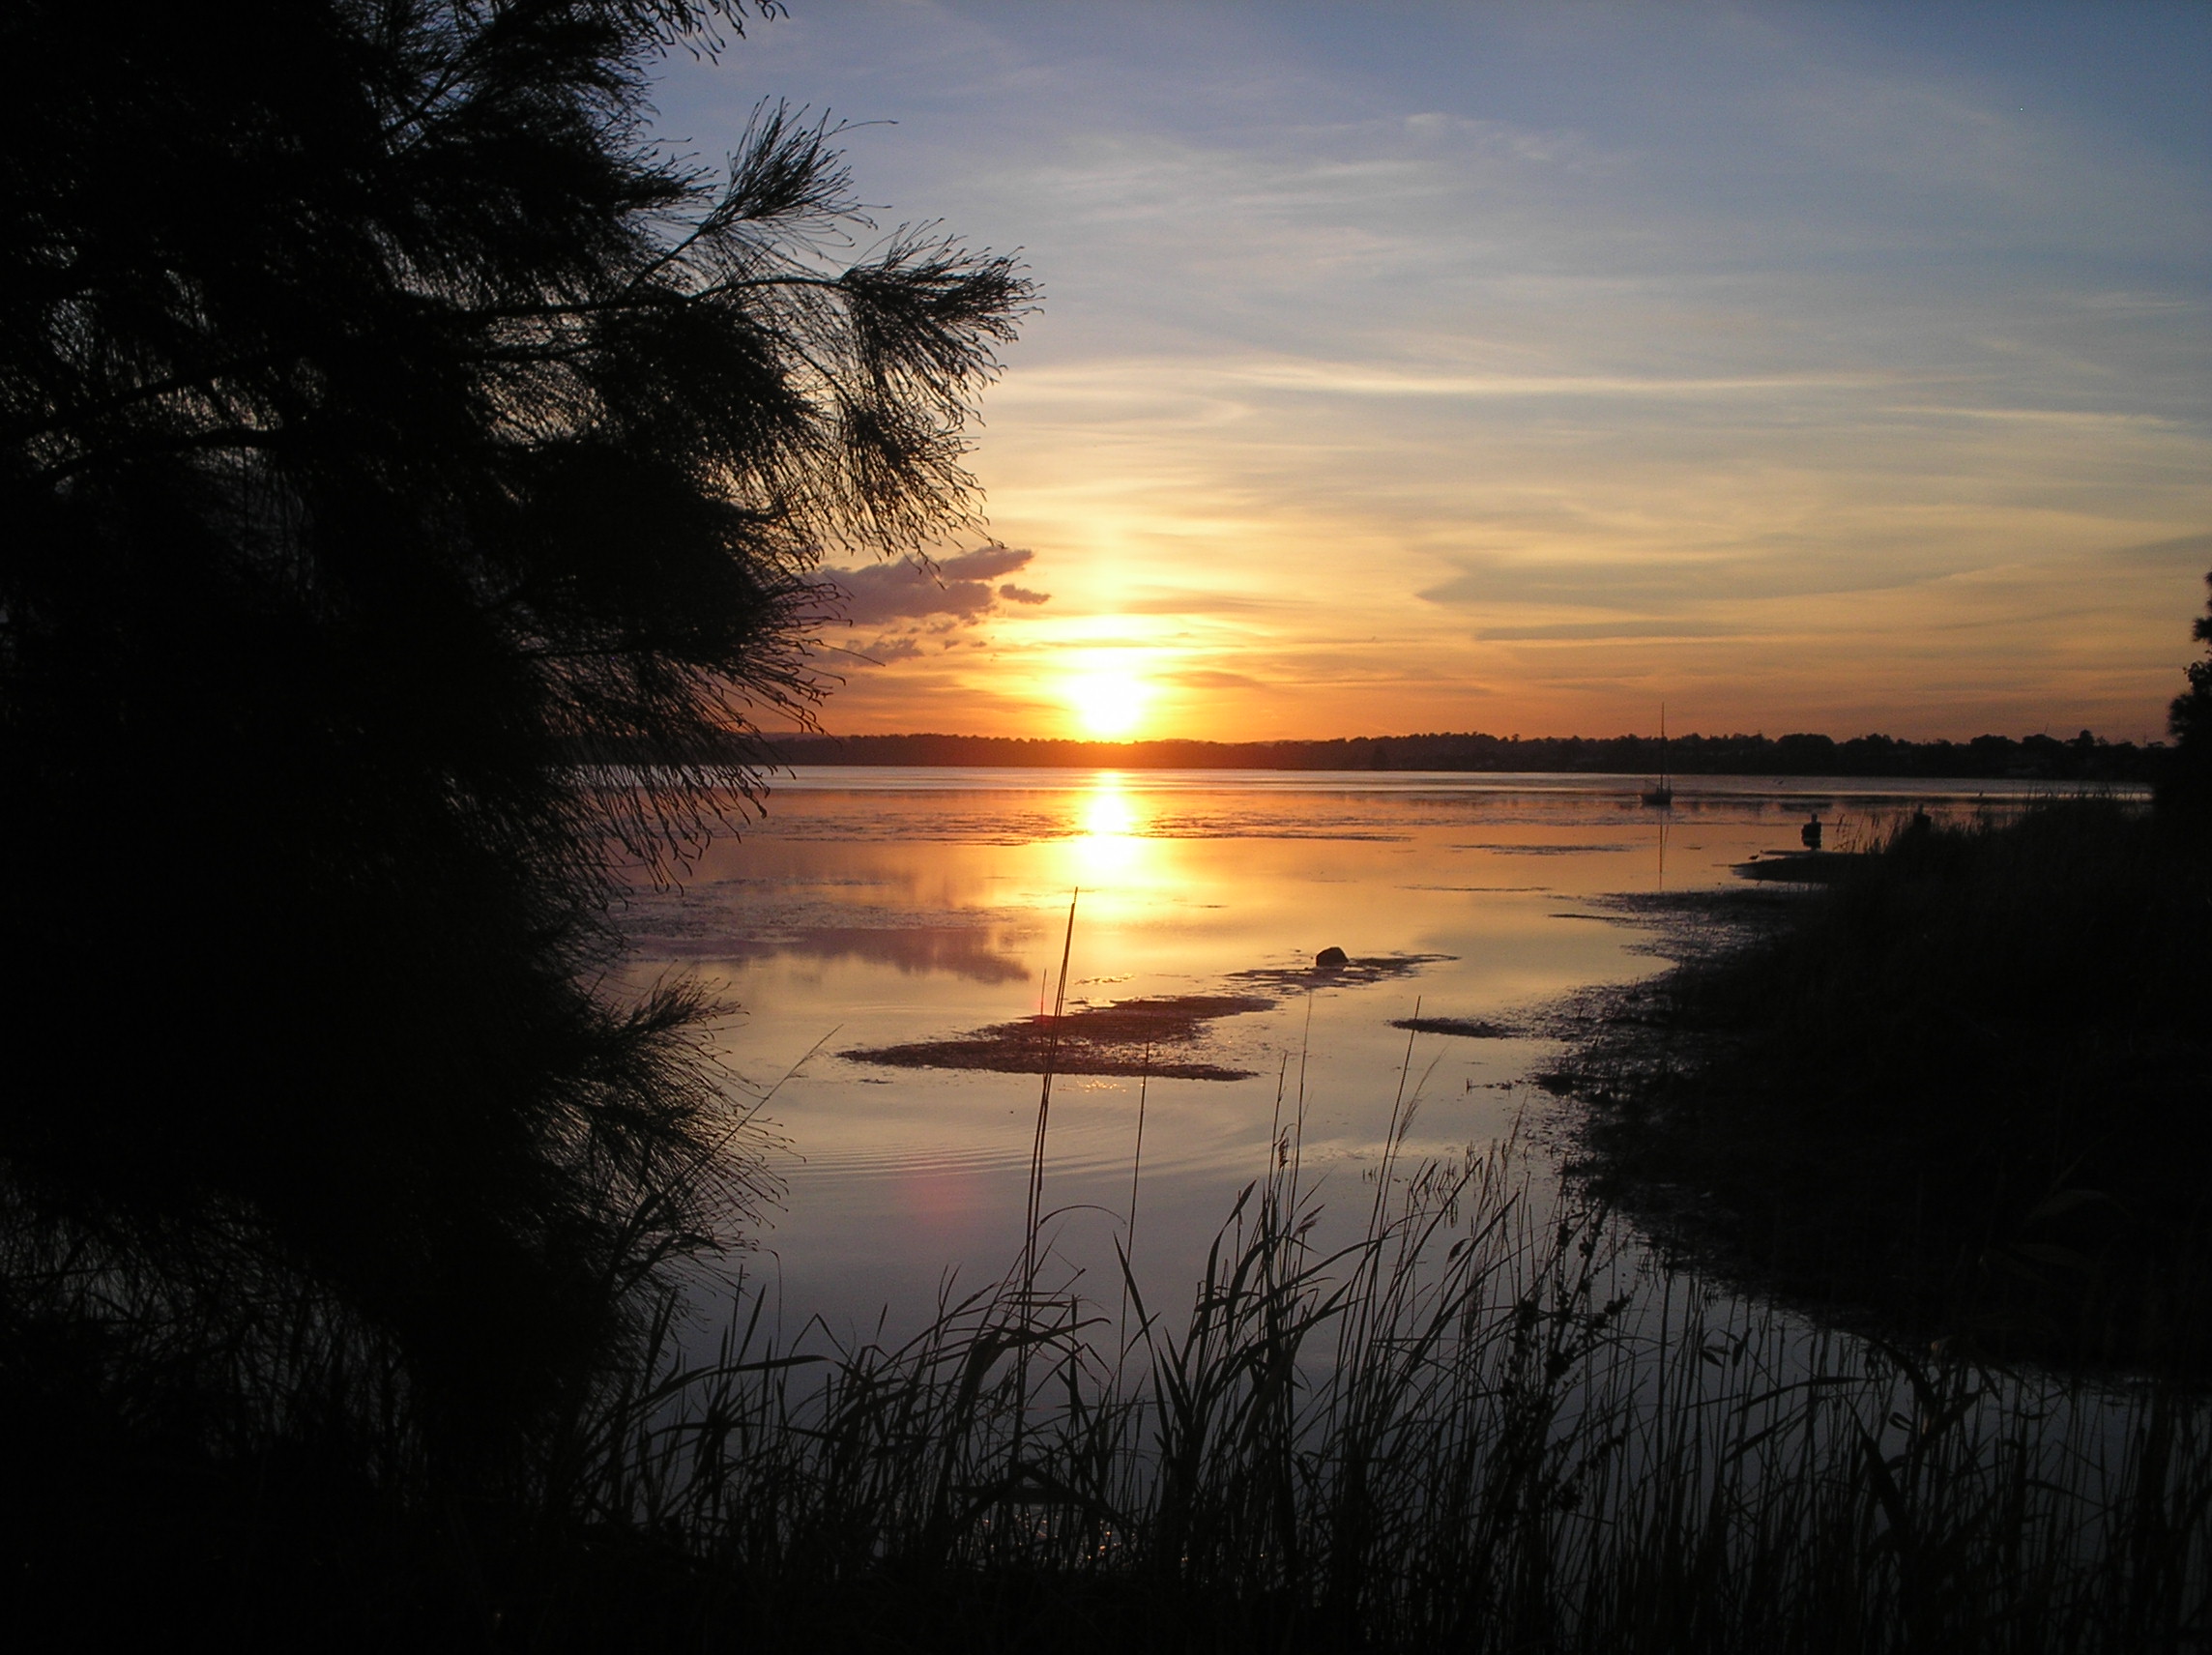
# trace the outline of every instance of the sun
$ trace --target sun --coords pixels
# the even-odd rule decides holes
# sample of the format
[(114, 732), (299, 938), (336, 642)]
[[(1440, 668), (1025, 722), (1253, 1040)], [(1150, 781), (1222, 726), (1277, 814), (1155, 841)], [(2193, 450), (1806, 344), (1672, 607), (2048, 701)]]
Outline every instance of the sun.
[(1123, 671), (1106, 670), (1090, 672), (1065, 681), (1062, 692), (1085, 731), (1093, 737), (1109, 739), (1127, 737), (1138, 728), (1150, 688), (1139, 676)]

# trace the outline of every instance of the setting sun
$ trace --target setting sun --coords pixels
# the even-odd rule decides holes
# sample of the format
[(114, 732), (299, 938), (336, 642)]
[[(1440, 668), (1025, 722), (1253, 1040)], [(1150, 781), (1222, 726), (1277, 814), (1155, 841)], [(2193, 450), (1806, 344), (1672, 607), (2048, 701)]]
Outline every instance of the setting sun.
[(1105, 739), (1123, 738), (1135, 734), (1150, 688), (1143, 680), (1128, 672), (1108, 670), (1084, 674), (1066, 681), (1062, 693), (1087, 735)]

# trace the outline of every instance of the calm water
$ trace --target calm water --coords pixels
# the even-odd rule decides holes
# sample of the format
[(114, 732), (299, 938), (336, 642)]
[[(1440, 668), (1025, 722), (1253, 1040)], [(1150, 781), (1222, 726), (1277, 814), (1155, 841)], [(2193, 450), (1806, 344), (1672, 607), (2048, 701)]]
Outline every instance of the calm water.
[[(768, 821), (712, 850), (679, 891), (639, 896), (627, 915), (637, 973), (692, 971), (741, 1007), (716, 1037), (785, 1143), (774, 1161), (788, 1187), (755, 1266), (779, 1288), (785, 1323), (819, 1313), (838, 1327), (919, 1320), (948, 1275), (972, 1286), (999, 1276), (1017, 1254), (1039, 1081), (1031, 1075), (884, 1068), (843, 1055), (855, 1049), (941, 1037), (1036, 1013), (1060, 960), (1071, 894), (1079, 889), (1067, 994), (1070, 1005), (1237, 990), (1238, 972), (1302, 967), (1332, 944), (1354, 956), (1445, 955), (1373, 985), (1284, 993), (1273, 1009), (1221, 1020), (1195, 1054), (1254, 1075), (1235, 1082), (1150, 1080), (1133, 1254), (1149, 1293), (1181, 1297), (1237, 1190), (1261, 1171), (1276, 1123), (1303, 1107), (1306, 1174), (1339, 1208), (1360, 1207), (1402, 1082), (1419, 1097), (1410, 1154), (1448, 1155), (1522, 1127), (1541, 1137), (1557, 1107), (1526, 1082), (1557, 1049), (1539, 1038), (1412, 1037), (1391, 1021), (1419, 1014), (1504, 1021), (1570, 991), (1659, 970), (1646, 934), (1601, 903), (1610, 894), (1723, 886), (1752, 855), (1794, 848), (1807, 810), (1819, 809), (1833, 848), (1915, 806), (1945, 813), (2019, 802), (2028, 784), (1696, 779), (1680, 784), (1671, 815), (1641, 808), (1636, 776), (815, 769), (778, 783)], [(1064, 1075), (1055, 1083), (1046, 1193), (1059, 1259), (1115, 1292), (1112, 1239), (1127, 1234), (1140, 1081)]]

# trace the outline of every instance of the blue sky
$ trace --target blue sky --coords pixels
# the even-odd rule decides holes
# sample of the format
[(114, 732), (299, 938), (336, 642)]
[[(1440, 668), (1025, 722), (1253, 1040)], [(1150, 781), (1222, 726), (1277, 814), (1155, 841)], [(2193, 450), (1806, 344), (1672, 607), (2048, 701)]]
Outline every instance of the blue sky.
[(1000, 5), (919, 0), (800, 0), (708, 66), (673, 61), (657, 93), (662, 136), (710, 160), (731, 149), (757, 99), (776, 96), (859, 123), (843, 142), (881, 224), (938, 218), (973, 243), (1021, 250), (1046, 294), (985, 404), (973, 462), (1017, 598), (884, 605), (880, 577), (838, 642), (884, 664), (851, 661), (826, 726), (1049, 735), (1116, 729), (1236, 739), (1457, 729), (1591, 734), (1651, 727), (1662, 698), (1675, 729), (2156, 734), (2178, 681), (2212, 537), (2212, 6)]

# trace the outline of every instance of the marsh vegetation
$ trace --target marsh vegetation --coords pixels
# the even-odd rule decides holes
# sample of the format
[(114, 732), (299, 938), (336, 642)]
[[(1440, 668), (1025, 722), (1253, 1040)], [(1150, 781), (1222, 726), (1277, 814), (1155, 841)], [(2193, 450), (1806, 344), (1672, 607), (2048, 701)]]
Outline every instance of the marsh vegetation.
[[(2198, 1397), (2162, 1385), (2097, 1387), (1838, 1334), (1658, 1269), (1602, 1209), (1535, 1177), (1511, 1146), (1466, 1163), (1385, 1169), (1358, 1235), (1324, 1254), (1290, 1133), (1274, 1165), (1239, 1201), (1188, 1304), (1150, 1306), (1121, 1285), (1057, 1278), (1047, 1251), (898, 1342), (772, 1339), (749, 1290), (712, 1359), (686, 1363), (674, 1320), (659, 1321), (623, 1380), (575, 1408), (496, 1500), (441, 1495), (407, 1427), (398, 1369), (345, 1353), (304, 1302), (227, 1353), (226, 1410), (189, 1422), (134, 1417), (112, 1387), (90, 1453), (135, 1451), (131, 1508), (99, 1514), (105, 1532), (137, 1540), (160, 1611), (257, 1644), (587, 1649), (1004, 1648), (1621, 1650), (2177, 1650), (2197, 1646), (2207, 1608), (2212, 1425)], [(48, 1629), (79, 1644), (153, 1621), (94, 1579), (131, 1552), (74, 1558), (80, 1594), (47, 1604)]]
[[(2204, 1146), (2183, 1090), (2202, 1070), (2201, 874), (2121, 811), (1901, 841), (1769, 973), (1801, 1060), (1847, 1053), (1881, 1005), (1920, 1033), (1865, 1083), (1898, 1089), (1881, 1153), (1830, 1158), (1916, 1192), (1898, 1321), (1950, 1322), (1965, 1234), (2034, 1285), (1993, 1308), (2107, 1363), (2157, 1358), (2140, 1384), (2003, 1369), (2007, 1338), (1862, 1341), (1661, 1269), (1593, 1194), (1532, 1176), (1512, 1147), (1439, 1160), (1407, 1153), (1422, 1088), (1408, 1058), (1379, 1156), (1323, 1222), (1296, 1095), (1186, 1299), (1146, 1293), (1131, 1263), (1147, 1169), (1133, 1164), (1118, 1275), (1065, 1264), (1042, 1193), (1055, 1073), (1170, 1075), (1159, 1051), (1314, 987), (1302, 965), (1244, 970), (1218, 998), (1066, 1009), (1027, 1021), (974, 1037), (1041, 1083), (1018, 1265), (984, 1291), (899, 1311), (914, 1334), (785, 1333), (734, 1263), (777, 1192), (706, 1035), (716, 997), (691, 978), (626, 984), (611, 909), (635, 883), (663, 887), (760, 799), (760, 720), (807, 721), (823, 694), (824, 555), (903, 559), (975, 526), (966, 434), (1035, 290), (1017, 260), (862, 218), (829, 124), (763, 103), (722, 172), (698, 169), (651, 135), (652, 67), (672, 50), (709, 55), (777, 7), (728, 0), (371, 0), (106, 9), (27, 0), (0, 13), (0, 45), (18, 75), (1, 155), (0, 772), (9, 779), (0, 1174), (0, 1619), (16, 1646), (569, 1650), (889, 1648), (2140, 1651), (2204, 1641), (2212, 1445), (2198, 1393), (2199, 1223), (2175, 1168)], [(1647, 1169), (1677, 1152), (1731, 1214), (1756, 1205), (1667, 1070), (1617, 1113)], [(957, 958), (975, 983), (1028, 982), (990, 947), (916, 933), (884, 959)], [(1725, 966), (1679, 1003), (1761, 1053)], [(1853, 1013), (1819, 939), (1833, 934), (1881, 993)], [(1328, 981), (1371, 985), (1441, 955), (1346, 958)], [(2041, 756), (2083, 774), (2134, 765), (2092, 741)], [(1308, 819), (1264, 831), (1311, 846), (1347, 829)], [(1925, 1143), (1929, 1073), (1958, 1123)], [(1611, 848), (1517, 843), (1456, 850), (1555, 856)], [(1432, 1017), (1464, 1046), (1510, 1031)], [(1943, 998), (1985, 965), (2010, 987)], [(1904, 1177), (1903, 1144), (1944, 1184)]]
[(1297, 1144), (1286, 1136), (1275, 1167), (1240, 1199), (1187, 1308), (1032, 1289), (1018, 1271), (897, 1345), (761, 1347), (740, 1332), (676, 1404), (642, 1388), (629, 1435), (609, 1437), (597, 1523), (683, 1539), (692, 1636), (742, 1633), (771, 1648), (829, 1641), (888, 1648), (1658, 1650), (2129, 1650), (2192, 1647), (2205, 1625), (2212, 1451), (2202, 1406), (2163, 1387), (2104, 1391), (1834, 1334), (1652, 1268), (1598, 1206), (1543, 1193), (1510, 1147), (1465, 1164), (1388, 1169), (1358, 1238), (1324, 1256), (1298, 1188)]
[(1692, 1250), (1742, 1279), (1988, 1354), (2172, 1371), (2200, 1379), (2212, 1354), (2212, 1204), (2203, 1176), (2212, 1125), (2212, 862), (2184, 825), (2121, 800), (2080, 798), (2045, 799), (2011, 821), (1903, 822), (1861, 856), (1835, 858), (1821, 886), (1779, 907), (1761, 941), (1697, 958), (1624, 996), (1569, 1078), (1592, 1108), (1586, 1134), (1592, 1175)]

